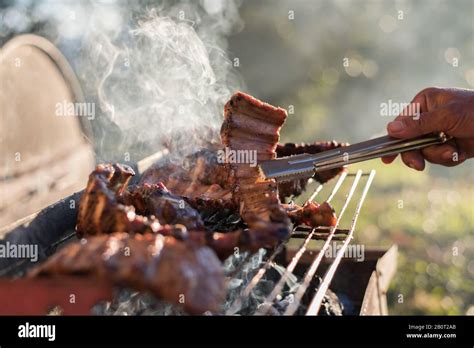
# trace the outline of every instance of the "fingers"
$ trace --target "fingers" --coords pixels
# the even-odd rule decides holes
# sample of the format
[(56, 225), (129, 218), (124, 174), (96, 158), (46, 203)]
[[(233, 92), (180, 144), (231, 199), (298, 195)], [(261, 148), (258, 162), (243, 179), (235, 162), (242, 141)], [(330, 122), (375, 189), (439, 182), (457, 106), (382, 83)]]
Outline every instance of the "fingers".
[[(447, 134), (456, 138), (472, 138), (474, 127), (474, 117), (473, 113), (474, 105), (474, 93), (469, 97), (465, 97), (463, 93), (459, 93), (458, 99), (447, 102), (441, 105), (439, 101), (448, 97), (440, 92), (435, 97), (427, 98), (418, 104), (412, 102), (411, 107), (407, 109), (394, 120), (387, 125), (387, 131), (389, 135), (398, 138), (410, 138), (430, 133), (443, 131)], [(419, 99), (418, 95), (414, 100)]]
[(424, 170), (425, 166), (425, 162), (422, 153), (418, 150), (413, 150), (415, 151), (411, 151), (405, 152), (401, 154), (402, 160), (407, 166), (413, 169), (420, 171)]
[(446, 131), (449, 127), (450, 119), (448, 118), (453, 117), (446, 109), (446, 107), (443, 107), (431, 112), (427, 112), (417, 115), (408, 117), (404, 116), (399, 116), (392, 122), (387, 125), (387, 131), (389, 135), (398, 138), (411, 138), (430, 133), (440, 131)]
[(399, 138), (410, 138), (426, 134), (437, 131), (444, 131), (445, 121), (437, 101), (445, 94), (442, 89), (436, 88), (427, 88), (418, 93), (398, 117), (387, 125), (387, 131), (389, 135)]
[(455, 166), (462, 163), (466, 159), (463, 153), (460, 153), (457, 145), (453, 142), (448, 142), (448, 143), (440, 145), (431, 146), (423, 149), (421, 151), (425, 159), (429, 162), (446, 166)]
[[(425, 160), (431, 163), (452, 167), (462, 163), (466, 160), (466, 156), (461, 150), (460, 152), (454, 140), (444, 144), (431, 146), (420, 150), (406, 152), (401, 155), (403, 163), (416, 170), (421, 171), (425, 168)], [(383, 163), (388, 164), (393, 162), (397, 156), (388, 156), (382, 158)]]
[[(417, 170), (424, 170), (426, 160), (430, 162), (447, 166), (454, 166), (461, 163), (467, 158), (474, 157), (474, 140), (473, 136), (474, 124), (474, 92), (469, 90), (434, 88), (428, 88), (417, 94), (413, 100), (394, 121), (390, 122), (387, 126), (387, 133), (396, 138), (412, 138), (431, 133), (442, 131), (455, 139), (445, 144), (429, 147), (421, 150), (406, 152), (401, 155), (403, 162), (407, 165)], [(397, 156), (389, 156), (381, 159), (385, 163), (392, 163)]]
[(391, 163), (396, 159), (397, 155), (392, 155), (394, 156), (390, 156), (382, 157), (382, 162), (386, 164), (390, 164)]

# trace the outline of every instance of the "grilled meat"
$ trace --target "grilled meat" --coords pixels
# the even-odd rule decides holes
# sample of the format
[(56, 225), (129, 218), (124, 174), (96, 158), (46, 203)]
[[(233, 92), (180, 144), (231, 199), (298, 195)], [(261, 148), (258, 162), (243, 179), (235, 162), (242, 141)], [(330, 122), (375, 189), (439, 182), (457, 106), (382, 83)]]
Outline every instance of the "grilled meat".
[(156, 232), (160, 228), (160, 224), (156, 218), (137, 215), (133, 206), (128, 206), (120, 203), (119, 201), (130, 179), (134, 174), (133, 170), (129, 167), (125, 165), (115, 164), (101, 164), (90, 174), (88, 183), (84, 193), (81, 198), (79, 205), (77, 223), (76, 229), (79, 236), (95, 235), (119, 231), (126, 231), (132, 233)]
[(193, 208), (181, 197), (170, 193), (162, 182), (155, 184), (145, 184), (141, 186), (135, 186), (129, 189), (123, 196), (122, 200), (127, 205), (134, 206), (137, 212), (142, 215), (148, 216), (152, 215), (157, 218), (161, 224), (182, 224), (189, 230), (204, 230), (204, 224), (198, 212)]
[[(118, 232), (143, 233), (151, 232), (173, 237), (183, 240), (191, 240), (196, 244), (210, 246), (222, 260), (235, 252), (235, 248), (244, 248), (247, 240), (247, 232), (241, 229), (224, 233), (218, 231), (206, 229), (199, 213), (182, 197), (172, 194), (161, 182), (154, 184), (147, 184), (126, 188), (126, 184), (134, 173), (128, 166), (117, 164), (111, 165), (100, 165), (91, 173), (86, 190), (80, 200), (77, 228), (78, 235), (84, 237)], [(194, 203), (202, 208), (220, 209), (225, 202), (217, 200), (207, 200), (200, 197), (195, 199)]]
[[(223, 209), (238, 209), (238, 201), (233, 199), (231, 188), (235, 180), (229, 166), (218, 160), (218, 148), (201, 150), (187, 157), (181, 165), (166, 163), (156, 163), (143, 174), (140, 184), (163, 182), (172, 192), (185, 198), (195, 208), (199, 210), (205, 209), (210, 206)], [(310, 144), (278, 143), (276, 150), (277, 157), (283, 157), (305, 153), (313, 154), (348, 145), (344, 143), (339, 143), (335, 141), (323, 141)], [(287, 198), (299, 196), (306, 188), (308, 179), (300, 179), (296, 180), (278, 183), (279, 198), (283, 201)], [(324, 183), (341, 173), (345, 168), (337, 168), (314, 174), (313, 178), (319, 182)]]
[[(278, 157), (284, 157), (306, 153), (310, 154), (314, 154), (343, 146), (347, 146), (347, 143), (339, 143), (333, 140), (334, 141), (316, 142), (309, 144), (293, 144), (295, 143), (278, 144), (276, 151)], [(296, 180), (278, 183), (279, 195), (283, 202), (287, 197), (297, 197), (305, 190), (309, 179), (298, 179)], [(319, 172), (314, 174), (313, 178), (320, 183), (324, 183), (346, 170), (342, 167)]]
[[(156, 164), (144, 174), (138, 186), (128, 187), (129, 179), (135, 174), (130, 167), (118, 164), (98, 165), (90, 175), (85, 192), (81, 198), (76, 229), (79, 236), (88, 237), (83, 242), (67, 246), (31, 272), (30, 277), (65, 275), (89, 275), (102, 277), (114, 283), (149, 292), (169, 302), (182, 304), (190, 314), (200, 314), (208, 310), (219, 311), (225, 288), (221, 266), (211, 249), (223, 260), (238, 249), (254, 251), (262, 247), (272, 247), (289, 235), (293, 223), (311, 226), (334, 226), (336, 221), (334, 211), (328, 203), (319, 204), (307, 202), (303, 207), (281, 205), (278, 195), (278, 187), (275, 181), (264, 177), (254, 162), (235, 161), (227, 157), (221, 161), (216, 148), (200, 151), (190, 156), (180, 166), (170, 162)], [(221, 139), (227, 150), (244, 153), (254, 153), (256, 160), (261, 161), (304, 152), (314, 153), (342, 145), (332, 142), (300, 146), (292, 144), (278, 145), (279, 133), (287, 115), (285, 110), (264, 103), (248, 95), (238, 92), (225, 105), (224, 115), (225, 119), (221, 129)], [(199, 214), (214, 211), (227, 211), (234, 221), (233, 227), (221, 233), (216, 226), (210, 228)], [(314, 178), (322, 182), (339, 173), (339, 169), (321, 174)], [(299, 181), (287, 190), (293, 195), (304, 189), (305, 182)]]
[[(249, 228), (248, 239), (248, 249), (255, 250), (261, 247), (272, 247), (280, 240), (284, 239), (291, 231), (291, 223), (285, 211), (281, 206), (278, 196), (276, 181), (264, 178), (257, 166), (251, 163), (235, 163), (238, 161), (228, 161), (234, 180), (232, 188), (234, 199), (239, 202), (241, 215)], [(262, 102), (248, 95), (238, 92), (232, 96), (225, 106), (224, 113), (225, 119), (221, 128), (221, 138), (224, 145), (231, 151), (237, 152), (242, 151), (255, 153), (257, 161), (269, 160), (276, 157), (275, 151), (279, 138), (279, 132), (287, 116), (286, 111)]]
[(291, 205), (284, 205), (290, 218), (295, 225), (305, 225), (311, 227), (326, 226), (330, 227), (336, 225), (337, 219), (335, 212), (331, 205), (327, 202), (320, 204), (313, 202), (307, 202), (301, 207), (293, 204)]
[(189, 241), (181, 241), (171, 237), (167, 237), (157, 234), (131, 235), (127, 233), (115, 233), (88, 238), (85, 244), (79, 243), (71, 244), (58, 252), (45, 262), (32, 270), (30, 277), (65, 275), (93, 275), (102, 277), (118, 285), (127, 286), (140, 291), (149, 291), (157, 297), (176, 304), (183, 304), (186, 311), (192, 314), (201, 314), (208, 310), (216, 312), (220, 310), (220, 306), (225, 296), (224, 275), (219, 261), (211, 250), (204, 246), (199, 246)]
[[(187, 229), (204, 231), (204, 225), (199, 213), (194, 209), (181, 197), (171, 194), (162, 183), (151, 185), (147, 184), (126, 189), (127, 182), (134, 173), (130, 167), (118, 164), (108, 165), (98, 165), (91, 174), (85, 192), (81, 198), (76, 229), (79, 236), (87, 236), (111, 233), (121, 231), (126, 231), (130, 233), (144, 233), (151, 232), (166, 235), (173, 235), (181, 237), (187, 233)], [(174, 227), (179, 224), (178, 228)]]
[(217, 154), (218, 149), (214, 148), (212, 149), (203, 149), (185, 158), (183, 162), (179, 165), (170, 162), (166, 163), (158, 162), (147, 170), (142, 176), (139, 185), (150, 184), (155, 184), (160, 181), (173, 193), (182, 197), (186, 198), (191, 205), (196, 206), (204, 205), (213, 203), (230, 208), (238, 208), (233, 200), (231, 189), (233, 180), (230, 169), (223, 163), (219, 161)]
[[(297, 223), (332, 225), (331, 209), (325, 209), (325, 205), (320, 206), (308, 204), (296, 211), (288, 212), (281, 206), (276, 181), (264, 178), (255, 162), (236, 161), (233, 157), (222, 157), (217, 147), (199, 151), (188, 157), (179, 165), (171, 161), (157, 163), (144, 173), (138, 186), (127, 188), (128, 181), (134, 173), (129, 167), (121, 165), (101, 165), (91, 174), (86, 191), (80, 202), (77, 228), (79, 235), (91, 235), (121, 231), (136, 233), (154, 232), (192, 241), (212, 247), (221, 258), (229, 256), (236, 248), (254, 251), (261, 247), (271, 247), (288, 235), (292, 227), (289, 216)], [(260, 161), (305, 152), (314, 153), (340, 146), (337, 142), (317, 143), (308, 145), (278, 144), (280, 130), (286, 118), (286, 111), (264, 103), (248, 95), (239, 92), (234, 95), (225, 106), (224, 114), (225, 119), (221, 129), (221, 138), (227, 152), (235, 154), (253, 154), (254, 159)], [(238, 212), (245, 224), (235, 225), (236, 229), (223, 233), (204, 224), (199, 214), (210, 210)], [(306, 184), (303, 179), (281, 186), (282, 196), (299, 194)], [(341, 171), (337, 169), (320, 174), (316, 179), (323, 181)]]
[[(270, 247), (290, 233), (292, 223), (279, 202), (275, 180), (268, 180), (263, 177), (255, 163), (237, 163), (230, 158), (221, 158), (217, 148), (199, 151), (187, 157), (180, 166), (173, 163), (157, 163), (143, 174), (140, 185), (153, 184), (161, 181), (176, 195), (184, 197), (191, 206), (202, 212), (210, 209), (221, 210), (228, 209), (238, 211), (248, 226), (248, 231), (232, 231), (232, 235), (215, 232), (204, 236), (189, 232), (193, 237), (202, 239), (222, 256), (231, 252), (235, 247), (254, 250), (264, 246)], [(283, 156), (301, 153), (306, 151), (313, 153), (330, 149), (341, 145), (335, 142), (324, 142), (307, 145), (278, 144), (280, 129), (286, 118), (285, 110), (265, 104), (250, 96), (239, 92), (234, 95), (226, 105), (224, 112), (225, 119), (221, 129), (221, 139), (228, 152), (247, 154), (253, 152), (258, 161), (273, 159), (276, 155)], [(305, 187), (307, 179), (277, 185), (282, 191), (281, 197), (299, 194)], [(340, 169), (319, 174), (316, 179), (323, 181), (340, 172)], [(304, 211), (305, 215), (316, 216), (318, 209), (308, 205)], [(313, 223), (319, 221), (330, 224), (332, 219), (313, 219)]]

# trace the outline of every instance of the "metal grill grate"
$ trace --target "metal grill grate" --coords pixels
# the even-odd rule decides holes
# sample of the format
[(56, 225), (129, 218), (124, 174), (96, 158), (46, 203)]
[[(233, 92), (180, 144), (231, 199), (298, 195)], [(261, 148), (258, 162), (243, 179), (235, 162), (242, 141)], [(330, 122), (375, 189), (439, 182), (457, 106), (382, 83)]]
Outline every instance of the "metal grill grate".
[[(330, 228), (314, 228), (296, 227), (288, 239), (279, 244), (265, 262), (232, 305), (227, 310), (226, 314), (235, 314), (239, 309), (244, 299), (248, 297), (270, 268), (278, 255), (284, 251), (285, 247), (291, 238), (299, 238), (303, 240), (281, 277), (263, 303), (255, 313), (255, 315), (263, 315), (267, 313), (269, 306), (281, 292), (288, 278), (293, 272), (307, 249), (309, 242), (313, 239), (324, 240), (324, 244), (311, 263), (304, 276), (302, 284), (294, 295), (293, 301), (287, 307), (283, 315), (293, 315), (300, 305), (302, 298), (309, 286), (331, 242), (337, 240), (342, 241), (342, 245), (339, 249), (333, 261), (327, 270), (320, 284), (307, 309), (306, 315), (317, 315), (324, 297), (334, 276), (342, 258), (353, 236), (358, 217), (362, 206), (375, 175), (375, 169), (366, 174), (360, 170), (353, 174), (342, 173), (325, 202), (330, 202), (336, 195), (347, 177), (353, 179), (350, 189), (346, 196), (335, 226)], [(348, 229), (342, 229), (338, 228), (346, 210), (353, 197), (362, 177), (368, 178), (358, 199), (350, 225)], [(313, 201), (322, 190), (323, 184), (318, 186), (308, 200)]]

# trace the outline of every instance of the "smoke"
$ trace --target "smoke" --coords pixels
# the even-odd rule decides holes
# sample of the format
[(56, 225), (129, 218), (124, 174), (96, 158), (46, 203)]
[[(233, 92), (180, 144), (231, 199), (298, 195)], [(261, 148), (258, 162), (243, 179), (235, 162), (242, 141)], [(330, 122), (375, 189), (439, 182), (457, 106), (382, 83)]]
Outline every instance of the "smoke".
[(34, 32), (51, 40), (60, 48), (74, 67), (88, 102), (95, 102), (100, 113), (92, 123), (95, 145), (99, 160), (126, 160), (135, 161), (158, 150), (164, 142), (179, 157), (218, 140), (217, 131), (221, 124), (223, 105), (234, 91), (242, 87), (242, 82), (226, 53), (228, 35), (240, 29), (242, 25), (238, 12), (239, 4), (231, 0), (169, 1), (152, 2), (148, 1), (39, 1), (19, 0), (2, 9), (0, 35), (4, 39), (21, 32)]

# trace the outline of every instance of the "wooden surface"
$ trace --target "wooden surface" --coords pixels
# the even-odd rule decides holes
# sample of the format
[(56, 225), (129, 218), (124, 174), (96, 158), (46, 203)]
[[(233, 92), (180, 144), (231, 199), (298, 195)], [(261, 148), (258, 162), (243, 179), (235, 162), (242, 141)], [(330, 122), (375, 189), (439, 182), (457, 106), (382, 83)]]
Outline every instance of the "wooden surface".
[(395, 274), (397, 266), (398, 247), (394, 245), (378, 260), (374, 271), (373, 271), (369, 280), (362, 304), (360, 314), (363, 315), (388, 315), (388, 309), (386, 295), (391, 280)]

